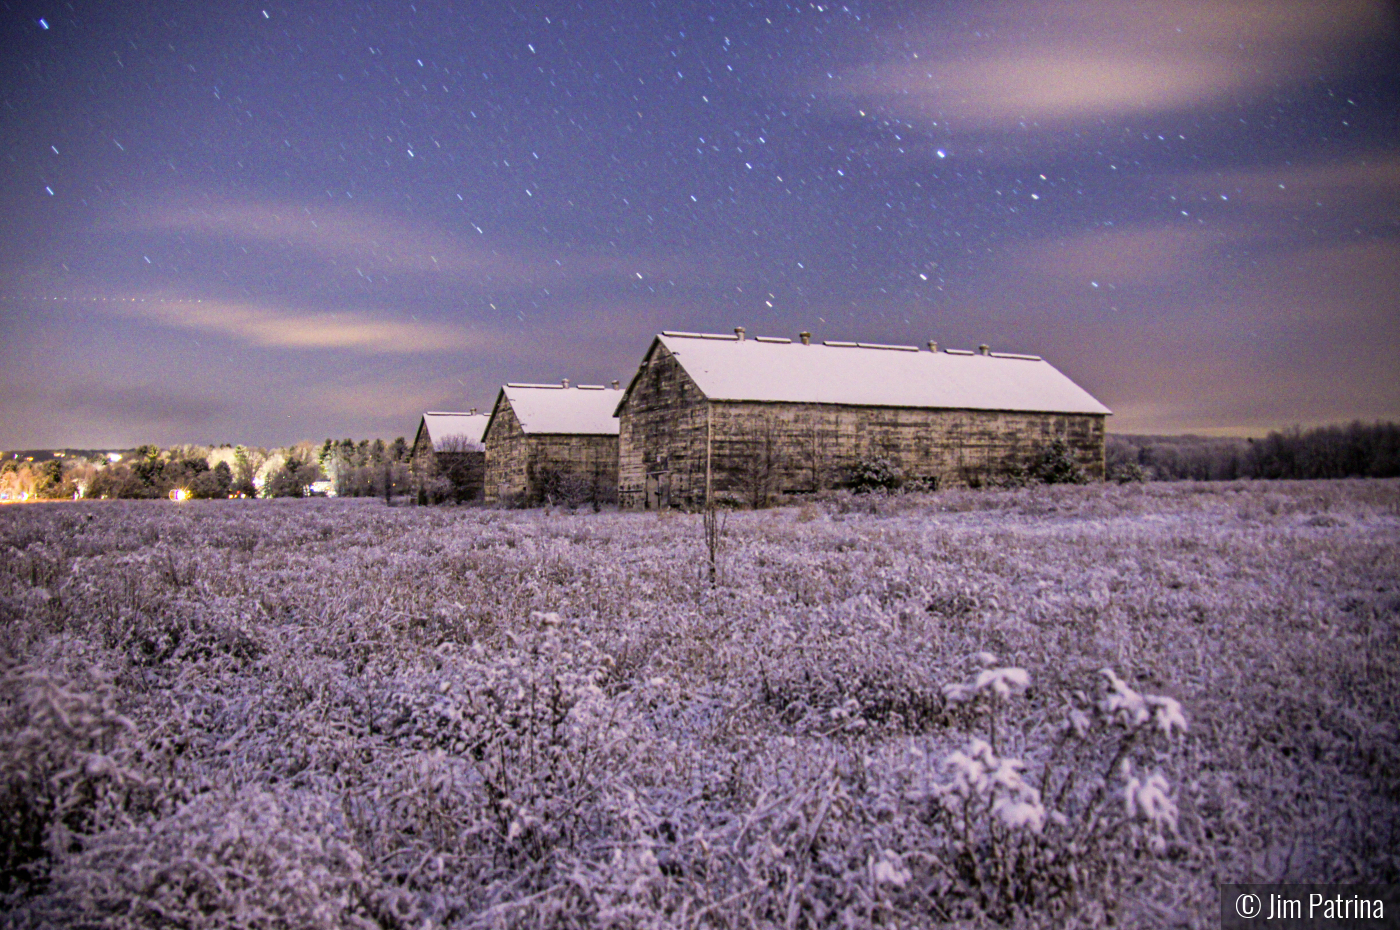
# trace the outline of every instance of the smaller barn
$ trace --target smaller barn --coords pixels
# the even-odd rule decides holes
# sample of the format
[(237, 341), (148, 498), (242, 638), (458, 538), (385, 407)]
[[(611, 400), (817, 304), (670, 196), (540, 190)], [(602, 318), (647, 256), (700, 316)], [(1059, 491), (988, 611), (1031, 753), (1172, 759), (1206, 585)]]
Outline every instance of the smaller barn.
[(546, 503), (579, 504), (613, 502), (616, 498), (618, 455), (618, 421), (613, 414), (619, 400), (619, 383), (614, 381), (611, 390), (601, 385), (571, 385), (566, 379), (558, 384), (509, 383), (500, 390), (485, 432), (486, 463), (485, 498), (488, 502), (518, 503), (531, 506)]
[(473, 409), (466, 412), (427, 412), (421, 418), (410, 455), (415, 493), (419, 503), (436, 503), (450, 500), (461, 503), (483, 499), (486, 458), (483, 436), (490, 417)]

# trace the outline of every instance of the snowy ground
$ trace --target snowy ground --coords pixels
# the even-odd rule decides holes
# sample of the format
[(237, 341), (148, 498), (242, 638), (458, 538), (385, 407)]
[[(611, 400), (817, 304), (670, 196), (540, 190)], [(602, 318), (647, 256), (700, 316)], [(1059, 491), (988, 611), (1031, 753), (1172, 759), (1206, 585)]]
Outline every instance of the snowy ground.
[(765, 927), (1051, 925), (1216, 926), (1218, 881), (1400, 881), (1400, 644), (1400, 482), (1110, 485), (847, 499), (726, 517), (712, 569), (701, 516), (387, 507), (377, 501), (100, 502), (0, 509), (0, 865), (0, 922), (16, 925), (394, 927)]

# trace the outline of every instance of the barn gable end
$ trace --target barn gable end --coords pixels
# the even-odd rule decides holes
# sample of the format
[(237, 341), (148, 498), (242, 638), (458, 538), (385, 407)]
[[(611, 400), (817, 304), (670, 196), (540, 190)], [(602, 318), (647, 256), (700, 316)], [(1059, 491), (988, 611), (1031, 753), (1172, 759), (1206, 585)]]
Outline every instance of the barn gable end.
[(420, 420), (410, 455), (415, 493), (420, 503), (450, 499), (459, 503), (482, 499), (485, 468), (485, 448), (482, 439), (488, 417), (474, 410), (463, 413), (432, 411), (425, 413)]
[(602, 502), (614, 500), (617, 484), (618, 421), (612, 416), (618, 392), (598, 386), (576, 386), (560, 385), (508, 384), (499, 391), (484, 437), (486, 452), (485, 494), (487, 502), (516, 502), (524, 504)]
[(675, 505), (694, 506), (708, 497), (708, 401), (667, 346), (655, 339), (619, 405), (619, 501), (623, 506), (653, 509)]

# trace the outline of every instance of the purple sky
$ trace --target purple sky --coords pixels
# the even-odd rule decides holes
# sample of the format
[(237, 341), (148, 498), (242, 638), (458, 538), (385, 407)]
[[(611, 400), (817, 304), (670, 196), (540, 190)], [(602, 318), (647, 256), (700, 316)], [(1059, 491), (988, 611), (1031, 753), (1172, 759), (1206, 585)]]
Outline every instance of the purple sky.
[(1394, 3), (1339, 0), (817, 3), (606, 2), (72, 2), (0, 2), (0, 218), (0, 448), (227, 442), (269, 445), (329, 437), (411, 435), (422, 410), (488, 406), (502, 381), (627, 381), (654, 333), (665, 328), (884, 342), (925, 342), (1041, 354), (1113, 409), (1111, 431), (1241, 433), (1348, 420), (1400, 419), (1400, 40)]

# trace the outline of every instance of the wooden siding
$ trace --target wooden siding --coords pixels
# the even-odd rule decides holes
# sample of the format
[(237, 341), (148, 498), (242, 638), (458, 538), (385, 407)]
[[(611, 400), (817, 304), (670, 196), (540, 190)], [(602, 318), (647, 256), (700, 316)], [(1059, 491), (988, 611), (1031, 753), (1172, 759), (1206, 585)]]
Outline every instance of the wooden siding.
[(1035, 413), (754, 402), (717, 402), (706, 399), (673, 355), (656, 342), (629, 390), (619, 425), (618, 501), (626, 508), (699, 507), (709, 498), (761, 505), (785, 495), (845, 486), (858, 459), (886, 456), (910, 478), (924, 479), (934, 487), (978, 485), (1030, 466), (1055, 438), (1063, 440), (1088, 477), (1101, 481), (1104, 474), (1105, 416), (1097, 414)]
[(489, 504), (524, 496), (528, 489), (527, 475), (528, 453), (526, 436), (510, 405), (502, 393), (498, 398), (484, 441), (486, 449), (486, 463), (484, 489), (485, 499)]
[(1028, 469), (1055, 439), (1061, 439), (1089, 478), (1100, 481), (1104, 474), (1104, 415), (1066, 414), (734, 402), (711, 403), (711, 482), (715, 498), (761, 504), (780, 496), (845, 486), (857, 461), (878, 456), (888, 459), (910, 479), (922, 479), (937, 488), (988, 483), (1019, 469)]
[(550, 502), (550, 498), (557, 495), (556, 503), (563, 501), (610, 503), (615, 501), (618, 476), (618, 437), (610, 435), (572, 434), (541, 434), (526, 436), (529, 453), (525, 502), (532, 505)]

